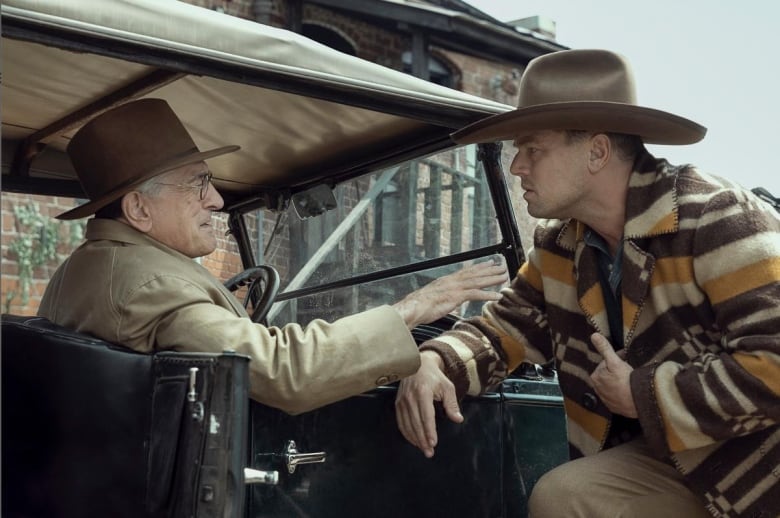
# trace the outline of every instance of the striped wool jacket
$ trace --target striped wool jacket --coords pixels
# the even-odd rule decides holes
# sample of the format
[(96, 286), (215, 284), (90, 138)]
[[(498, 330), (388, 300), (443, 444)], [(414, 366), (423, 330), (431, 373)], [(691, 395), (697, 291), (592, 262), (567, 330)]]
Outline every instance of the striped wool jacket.
[[(642, 430), (650, 446), (672, 462), (714, 516), (780, 517), (780, 221), (776, 212), (750, 192), (687, 167), (679, 168), (646, 154), (631, 177), (626, 202), (622, 291), (623, 337), (628, 361), (634, 368), (630, 380)], [(459, 396), (479, 394), (499, 382), (522, 361), (542, 363), (554, 359), (564, 399), (571, 456), (591, 455), (603, 449), (613, 416), (592, 390), (588, 377), (602, 359), (588, 339), (595, 330), (609, 337), (609, 325), (598, 275), (596, 251), (583, 243), (584, 226), (575, 220), (541, 222), (528, 258), (500, 300), (486, 306), (481, 317), (463, 321), (447, 334), (420, 347), (439, 352)]]

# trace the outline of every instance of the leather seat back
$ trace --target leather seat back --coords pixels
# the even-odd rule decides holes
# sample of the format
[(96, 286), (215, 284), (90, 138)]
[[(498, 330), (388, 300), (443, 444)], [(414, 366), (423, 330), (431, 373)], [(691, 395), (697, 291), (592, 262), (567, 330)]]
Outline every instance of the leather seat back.
[(200, 354), (165, 352), (147, 355), (61, 328), (40, 317), (2, 316), (2, 515), (6, 517), (80, 517), (242, 516), (244, 503), (243, 467), (246, 461), (248, 421), (248, 358), (232, 354)]

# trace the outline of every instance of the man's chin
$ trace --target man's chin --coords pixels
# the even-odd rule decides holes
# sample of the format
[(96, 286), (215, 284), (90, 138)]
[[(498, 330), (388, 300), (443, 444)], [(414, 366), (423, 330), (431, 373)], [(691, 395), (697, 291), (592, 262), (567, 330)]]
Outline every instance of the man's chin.
[(539, 209), (539, 208), (529, 204), (528, 206), (527, 204), (527, 211), (529, 214), (531, 216), (538, 219), (544, 219), (545, 217)]
[(217, 247), (216, 239), (212, 241), (206, 243), (202, 243), (202, 246), (199, 247), (198, 246), (196, 252), (198, 254), (192, 257), (204, 257), (209, 255), (215, 251)]

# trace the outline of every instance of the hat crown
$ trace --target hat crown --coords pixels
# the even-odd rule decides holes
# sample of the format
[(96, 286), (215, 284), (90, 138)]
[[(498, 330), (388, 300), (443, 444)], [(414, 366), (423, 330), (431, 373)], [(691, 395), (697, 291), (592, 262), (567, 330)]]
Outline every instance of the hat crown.
[(183, 156), (198, 152), (197, 147), (185, 128), (168, 104), (160, 99), (144, 99), (125, 104), (98, 116), (82, 127), (69, 144), (67, 150), (85, 192), (93, 200), (117, 188), (145, 180), (167, 163)]
[(520, 81), (517, 109), (477, 121), (453, 133), (451, 138), (460, 144), (486, 142), (513, 139), (522, 133), (547, 130), (579, 130), (597, 132), (610, 132), (639, 136), (646, 144), (689, 144), (700, 141), (706, 133), (706, 128), (692, 121), (668, 112), (637, 105), (634, 76), (630, 64), (623, 56), (607, 50), (591, 49), (575, 49), (555, 52), (538, 57), (530, 61)]
[(520, 82), (518, 108), (523, 108), (554, 103), (593, 101), (600, 102), (611, 102), (634, 105), (637, 103), (635, 82), (631, 67), (627, 60), (618, 54), (603, 50), (578, 50), (551, 53), (532, 60), (523, 74)]

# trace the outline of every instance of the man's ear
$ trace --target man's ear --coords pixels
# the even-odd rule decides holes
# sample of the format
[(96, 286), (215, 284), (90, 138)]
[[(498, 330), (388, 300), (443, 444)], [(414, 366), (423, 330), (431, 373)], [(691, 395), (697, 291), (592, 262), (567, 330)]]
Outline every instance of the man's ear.
[(611, 142), (608, 136), (602, 133), (598, 133), (591, 138), (591, 144), (589, 152), (589, 168), (592, 173), (596, 173), (605, 167), (611, 156)]
[(126, 222), (131, 226), (140, 232), (147, 233), (152, 229), (152, 219), (150, 211), (145, 199), (141, 193), (136, 191), (131, 191), (123, 196), (121, 203), (123, 215)]

